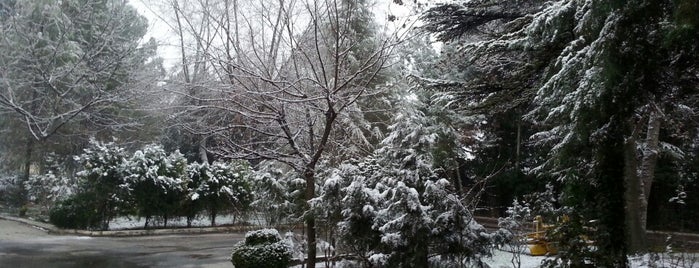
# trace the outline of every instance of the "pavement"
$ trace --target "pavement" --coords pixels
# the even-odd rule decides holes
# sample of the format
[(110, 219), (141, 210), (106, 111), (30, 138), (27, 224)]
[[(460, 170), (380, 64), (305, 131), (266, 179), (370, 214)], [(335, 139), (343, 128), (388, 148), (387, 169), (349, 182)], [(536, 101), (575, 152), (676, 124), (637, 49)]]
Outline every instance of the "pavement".
[(62, 230), (45, 223), (4, 215), (0, 215), (0, 267), (55, 267), (59, 268), (90, 267), (118, 268), (125, 267), (198, 267), (207, 268), (232, 267), (229, 258), (233, 245), (244, 239), (244, 232), (227, 232), (227, 228), (219, 228), (215, 230), (190, 230), (186, 234), (182, 229), (154, 230), (159, 232), (136, 230), (124, 231), (120, 233), (88, 232), (91, 236), (72, 230)]
[(17, 222), (32, 226), (36, 228), (44, 230), (50, 234), (61, 235), (75, 235), (97, 237), (103, 236), (112, 237), (138, 236), (155, 235), (189, 234), (205, 234), (218, 233), (245, 232), (262, 228), (259, 226), (229, 226), (207, 227), (177, 228), (168, 229), (128, 230), (91, 231), (90, 230), (68, 229), (63, 229), (56, 227), (51, 224), (30, 219), (17, 217), (5, 214), (0, 214), (0, 219), (8, 220)]

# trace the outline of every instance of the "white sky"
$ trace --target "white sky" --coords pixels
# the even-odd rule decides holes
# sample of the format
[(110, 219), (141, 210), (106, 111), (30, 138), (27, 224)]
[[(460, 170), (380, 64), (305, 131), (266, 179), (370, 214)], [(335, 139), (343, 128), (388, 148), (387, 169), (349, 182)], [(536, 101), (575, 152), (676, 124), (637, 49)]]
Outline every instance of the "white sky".
[(158, 44), (158, 54), (164, 61), (164, 65), (168, 70), (175, 66), (180, 60), (178, 47), (174, 45), (176, 42), (176, 37), (175, 32), (162, 20), (167, 18), (167, 14), (158, 14), (158, 12), (161, 8), (158, 3), (164, 1), (150, 0), (129, 0), (129, 4), (135, 7), (142, 15), (148, 19), (149, 27), (145, 37), (144, 38), (144, 42), (149, 40), (150, 38), (154, 38)]
[[(161, 11), (166, 10), (167, 0), (128, 0), (129, 4), (136, 8), (138, 12), (148, 19), (149, 28), (143, 41), (147, 41), (152, 37), (158, 42), (158, 54), (164, 61), (164, 67), (169, 70), (177, 66), (180, 60), (180, 52), (176, 35), (173, 29), (164, 21), (171, 20), (169, 14), (165, 14)], [(385, 21), (390, 13), (399, 18), (396, 22), (391, 23), (387, 22), (389, 29), (393, 29), (400, 28), (408, 18), (409, 14), (409, 9), (404, 6), (394, 4), (392, 0), (376, 0), (374, 11), (376, 17), (379, 22)]]

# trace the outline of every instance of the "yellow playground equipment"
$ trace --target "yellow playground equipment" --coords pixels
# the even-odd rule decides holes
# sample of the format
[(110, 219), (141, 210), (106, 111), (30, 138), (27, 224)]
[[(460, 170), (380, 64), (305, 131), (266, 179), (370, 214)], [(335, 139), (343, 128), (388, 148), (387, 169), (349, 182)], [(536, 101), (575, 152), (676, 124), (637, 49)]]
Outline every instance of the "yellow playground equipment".
[[(542, 216), (536, 216), (534, 219), (532, 229), (533, 232), (526, 234), (526, 242), (528, 245), (529, 253), (534, 256), (540, 256), (550, 254), (557, 254), (558, 250), (554, 242), (551, 242), (547, 237), (547, 231), (555, 227), (555, 225), (549, 224), (544, 224)], [(564, 216), (559, 220), (564, 222), (568, 220), (568, 216)]]

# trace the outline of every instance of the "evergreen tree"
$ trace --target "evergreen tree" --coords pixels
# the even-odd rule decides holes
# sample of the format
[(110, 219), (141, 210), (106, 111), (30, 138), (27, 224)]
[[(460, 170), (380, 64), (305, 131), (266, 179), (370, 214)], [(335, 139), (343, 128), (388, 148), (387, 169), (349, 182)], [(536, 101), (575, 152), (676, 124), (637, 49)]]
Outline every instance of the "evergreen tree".
[(241, 161), (236, 162), (228, 163), (215, 162), (210, 165), (206, 163), (199, 164), (195, 163), (189, 167), (188, 171), (190, 178), (198, 183), (189, 196), (190, 200), (200, 202), (202, 207), (206, 209), (209, 215), (211, 222), (211, 227), (216, 225), (216, 217), (222, 212), (233, 210), (238, 213), (241, 214), (247, 211), (252, 200), (251, 184), (249, 177), (251, 173), (248, 163)]
[[(565, 183), (564, 203), (571, 206), (586, 219), (599, 219), (598, 248), (606, 254), (596, 256), (595, 265), (610, 266), (625, 266), (627, 253), (644, 249), (645, 208), (657, 162), (659, 129), (673, 127), (658, 125), (665, 112), (692, 104), (685, 101), (696, 94), (690, 88), (697, 83), (686, 75), (693, 72), (696, 58), (696, 42), (688, 43), (672, 38), (681, 32), (685, 39), (696, 40), (695, 21), (681, 15), (688, 10), (696, 10), (697, 4), (684, 1), (640, 1), (556, 1), (534, 2), (539, 7), (522, 10), (530, 16), (502, 17), (510, 12), (506, 3), (496, 2), (497, 9), (481, 6), (475, 1), (432, 9), (426, 17), (432, 30), (442, 33), (441, 37), (454, 40), (486, 25), (480, 22), (489, 21), (498, 26), (492, 38), (463, 43), (464, 51), (473, 52), (469, 58), (476, 60), (505, 60), (523, 68), (508, 69), (505, 81), (526, 82), (520, 89), (508, 89), (501, 92), (517, 96), (526, 96), (521, 89), (534, 94), (532, 109), (525, 115), (539, 131), (531, 136), (535, 146), (549, 152), (533, 159), (533, 171), (542, 176), (555, 178)], [(496, 20), (485, 20), (489, 9), (501, 13)], [(484, 79), (497, 78), (501, 72), (483, 73)], [(456, 18), (453, 23), (441, 18), (439, 14)], [(485, 88), (502, 83), (485, 81)]]
[[(122, 187), (126, 182), (123, 167), (127, 157), (125, 150), (113, 142), (105, 143), (92, 139), (88, 148), (84, 149), (84, 153), (74, 159), (82, 166), (82, 170), (77, 173), (78, 181), (78, 197), (74, 198), (73, 202), (80, 203), (89, 201), (89, 203), (80, 205), (87, 206), (99, 218), (91, 220), (96, 220), (99, 225), (90, 227), (97, 227), (103, 230), (108, 229), (110, 220), (119, 214), (126, 212), (122, 210), (126, 201), (126, 193)], [(88, 215), (94, 215), (89, 212)]]
[(0, 108), (3, 143), (9, 145), (1, 147), (11, 156), (8, 169), (13, 170), (26, 180), (45, 152), (54, 152), (63, 156), (77, 154), (87, 145), (89, 136), (108, 137), (121, 130), (134, 130), (139, 126), (129, 111), (130, 89), (136, 77), (135, 73), (143, 67), (146, 61), (154, 52), (154, 42), (140, 44), (147, 28), (146, 20), (124, 1), (111, 0), (89, 1), (78, 0), (62, 1), (28, 0), (24, 1), (3, 1), (0, 33), (3, 37), (0, 43)]
[(127, 189), (129, 194), (130, 200), (137, 214), (146, 219), (144, 228), (148, 228), (148, 226), (154, 216), (161, 216), (166, 227), (168, 219), (176, 214), (180, 206), (180, 202), (184, 199), (186, 194), (185, 188), (185, 181), (187, 162), (183, 155), (176, 151), (168, 155), (161, 146), (150, 145), (140, 150), (136, 151), (130, 159), (124, 162), (123, 167), (126, 177), (126, 181), (123, 187)]
[[(449, 140), (449, 128), (441, 124), (436, 112), (443, 106), (420, 101), (432, 99), (420, 96), (405, 102), (399, 115), (390, 127), (391, 132), (374, 154), (358, 164), (343, 165), (326, 187), (339, 189), (341, 213), (341, 245), (358, 254), (367, 265), (398, 267), (424, 267), (446, 263), (479, 262), (480, 258), (489, 254), (490, 237), (486, 235), (484, 228), (475, 222), (470, 211), (456, 193), (455, 185), (448, 180), (440, 177), (436, 160), (443, 148), (436, 147), (442, 139)], [(325, 194), (334, 192), (326, 190)]]

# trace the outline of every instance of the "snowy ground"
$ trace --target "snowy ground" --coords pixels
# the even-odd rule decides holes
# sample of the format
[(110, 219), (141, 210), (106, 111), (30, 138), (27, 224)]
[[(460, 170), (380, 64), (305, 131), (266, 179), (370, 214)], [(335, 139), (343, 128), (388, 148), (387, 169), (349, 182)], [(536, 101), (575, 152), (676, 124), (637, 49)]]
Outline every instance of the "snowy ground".
[[(651, 267), (660, 268), (699, 268), (699, 253), (674, 253), (670, 254), (662, 253), (656, 254), (648, 254), (637, 256), (629, 256), (629, 264), (631, 268), (647, 268)], [(507, 268), (514, 267), (511, 261), (512, 257), (512, 253), (503, 251), (495, 251), (492, 258), (484, 261), (492, 268)], [(541, 262), (547, 257), (537, 256), (532, 256), (524, 254), (521, 257), (521, 268), (531, 268), (540, 267)]]
[[(513, 253), (505, 251), (495, 250), (492, 257), (485, 260), (485, 262), (492, 268), (509, 268), (514, 266), (512, 262)], [(532, 256), (524, 254), (521, 254), (521, 268), (534, 268), (539, 267), (541, 263), (546, 257), (540, 256)]]
[[(629, 263), (631, 268), (648, 268), (652, 267), (657, 268), (699, 268), (699, 253), (674, 253), (672, 254), (647, 254), (640, 256), (629, 256)], [(483, 261), (491, 268), (508, 268), (517, 267), (511, 262), (513, 253), (505, 251), (495, 250), (492, 257)], [(533, 256), (522, 254), (520, 261), (521, 268), (535, 268), (540, 267), (541, 263), (546, 257), (540, 256)], [(342, 268), (355, 267), (356, 265), (350, 264), (346, 265), (338, 264), (334, 268)], [(320, 263), (315, 267), (326, 267)], [(300, 264), (291, 268), (302, 268)]]
[[(629, 264), (631, 268), (647, 268), (651, 267), (660, 268), (699, 268), (699, 253), (674, 253), (670, 254), (662, 253), (657, 254), (647, 254), (639, 256), (629, 256)], [(512, 253), (503, 251), (495, 251), (492, 258), (485, 261), (492, 268), (509, 268), (514, 266), (510, 260), (512, 259)], [(532, 256), (524, 254), (521, 257), (521, 268), (531, 268), (540, 267), (541, 262), (547, 257), (537, 256)]]
[[(139, 229), (144, 227), (145, 223), (145, 218), (131, 217), (118, 217), (110, 222), (109, 226), (109, 230)], [(242, 219), (239, 217), (233, 217), (233, 215), (220, 215), (216, 217), (216, 224), (217, 226), (233, 224), (241, 224), (244, 220), (244, 222), (262, 226), (264, 224), (253, 218), (248, 218)], [(209, 217), (200, 216), (192, 222), (192, 227), (210, 227), (211, 223)], [(168, 228), (173, 227), (185, 227), (187, 224), (185, 217), (169, 219), (167, 224)], [(163, 227), (163, 222), (157, 221), (149, 223), (149, 227)]]

